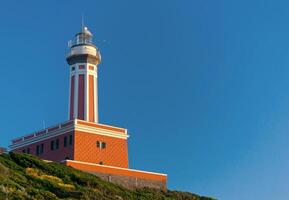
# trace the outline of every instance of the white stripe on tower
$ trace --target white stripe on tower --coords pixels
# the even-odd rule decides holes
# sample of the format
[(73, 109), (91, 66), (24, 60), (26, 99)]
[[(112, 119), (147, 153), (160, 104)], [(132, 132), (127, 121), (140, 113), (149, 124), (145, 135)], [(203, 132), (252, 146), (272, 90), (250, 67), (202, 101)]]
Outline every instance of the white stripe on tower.
[(85, 68), (84, 72), (85, 76), (84, 85), (84, 91), (85, 89), (84, 94), (84, 120), (88, 121), (89, 119), (89, 95), (88, 97), (89, 93), (89, 89), (88, 76), (88, 64), (86, 64), (88, 63), (84, 64)]
[(98, 86), (97, 81), (98, 73), (98, 69), (97, 65), (93, 66), (95, 67), (94, 72), (94, 119), (95, 123), (98, 123)]
[(75, 85), (74, 90), (74, 119), (77, 119), (78, 117), (78, 96), (79, 80), (78, 82), (79, 78), (78, 67), (77, 65), (75, 68), (75, 83), (74, 87)]
[(71, 79), (72, 76), (71, 67), (68, 69), (70, 70), (69, 85), (69, 94), (68, 99), (69, 97), (68, 103), (69, 101), (68, 106), (68, 120), (70, 120), (71, 110), (70, 111), (71, 99), (71, 83), (72, 77)]

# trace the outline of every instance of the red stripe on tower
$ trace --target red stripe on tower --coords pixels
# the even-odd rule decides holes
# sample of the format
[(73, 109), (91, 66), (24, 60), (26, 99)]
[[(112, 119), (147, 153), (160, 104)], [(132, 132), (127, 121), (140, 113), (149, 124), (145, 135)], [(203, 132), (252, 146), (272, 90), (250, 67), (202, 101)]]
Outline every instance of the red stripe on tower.
[(71, 82), (70, 95), (70, 119), (71, 121), (74, 117), (74, 98), (75, 82), (75, 78), (74, 74), (71, 78)]
[(80, 76), (79, 74), (78, 89), (78, 119), (80, 119), (84, 120), (84, 76), (82, 73)]
[(94, 110), (95, 112), (94, 103), (94, 77), (93, 75), (89, 75), (89, 120), (90, 122), (94, 122), (95, 121)]

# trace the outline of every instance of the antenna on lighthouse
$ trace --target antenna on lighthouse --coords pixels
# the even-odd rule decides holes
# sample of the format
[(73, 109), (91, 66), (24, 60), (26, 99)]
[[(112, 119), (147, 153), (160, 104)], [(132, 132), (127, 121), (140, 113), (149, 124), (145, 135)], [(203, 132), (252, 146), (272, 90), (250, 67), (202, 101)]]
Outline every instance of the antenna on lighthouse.
[(84, 27), (84, 14), (82, 12), (82, 19), (81, 26), (83, 30)]

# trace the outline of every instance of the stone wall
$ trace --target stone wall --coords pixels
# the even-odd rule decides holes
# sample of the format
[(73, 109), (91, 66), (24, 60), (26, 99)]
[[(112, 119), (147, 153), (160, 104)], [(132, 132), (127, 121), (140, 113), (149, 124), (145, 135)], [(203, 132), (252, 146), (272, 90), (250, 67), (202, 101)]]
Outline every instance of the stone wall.
[(141, 188), (146, 187), (159, 189), (166, 190), (167, 176), (166, 174), (145, 171), (132, 169), (115, 167), (111, 166), (101, 165), (92, 163), (84, 162), (73, 160), (66, 160), (61, 163), (66, 165), (95, 175), (100, 177), (104, 180), (111, 182), (116, 183), (128, 188)]
[(103, 180), (121, 185), (127, 188), (131, 189), (138, 188), (142, 188), (146, 187), (164, 190), (166, 191), (167, 189), (166, 182), (159, 181), (153, 180), (145, 179), (134, 177), (128, 176), (124, 176), (112, 174), (98, 173), (100, 172), (85, 171), (87, 172), (95, 175), (99, 177)]

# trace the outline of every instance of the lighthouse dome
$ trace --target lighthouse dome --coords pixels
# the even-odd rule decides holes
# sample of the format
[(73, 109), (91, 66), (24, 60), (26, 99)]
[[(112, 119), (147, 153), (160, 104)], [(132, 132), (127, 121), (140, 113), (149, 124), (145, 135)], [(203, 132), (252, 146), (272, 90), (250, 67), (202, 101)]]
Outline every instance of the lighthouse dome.
[(92, 36), (92, 34), (85, 25), (82, 29), (81, 33), (87, 34)]

